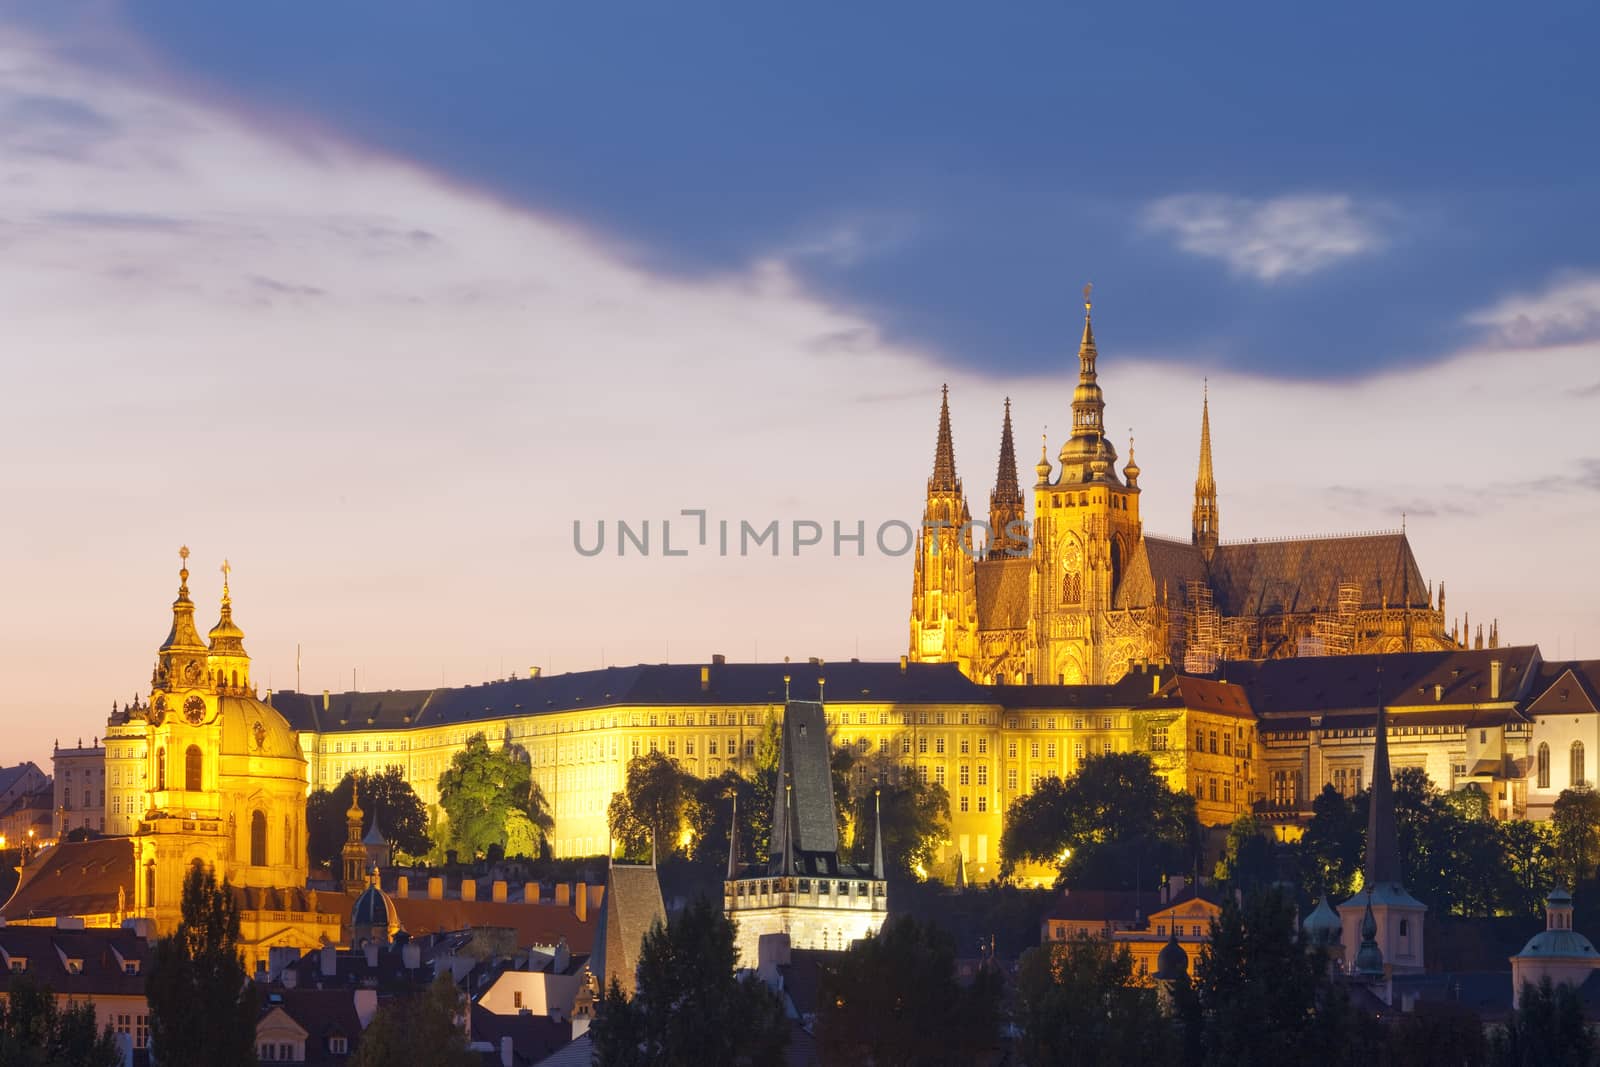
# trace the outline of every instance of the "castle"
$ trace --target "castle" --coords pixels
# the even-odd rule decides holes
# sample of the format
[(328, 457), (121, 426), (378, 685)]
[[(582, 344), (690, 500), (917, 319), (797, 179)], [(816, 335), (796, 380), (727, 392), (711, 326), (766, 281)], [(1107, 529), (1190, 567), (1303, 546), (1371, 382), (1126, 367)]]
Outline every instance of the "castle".
[(1135, 664), (1170, 664), (1193, 673), (1209, 673), (1219, 661), (1402, 651), (1435, 651), (1466, 647), (1458, 632), (1446, 633), (1444, 589), (1425, 582), (1404, 533), (1221, 542), (1217, 487), (1212, 463), (1208, 398), (1204, 400), (1191, 538), (1187, 543), (1145, 535), (1140, 516), (1140, 474), (1130, 441), (1128, 461), (1119, 473), (1116, 450), (1105, 434), (1103, 394), (1097, 379), (1097, 351), (1087, 286), (1078, 382), (1072, 397), (1072, 430), (1053, 464), (1045, 447), (1035, 468), (1032, 523), (1027, 522), (1007, 401), (1002, 427), (998, 468), (987, 522), (973, 520), (956, 467), (946, 388), (941, 404), (935, 455), (915, 557), (908, 657), (915, 662), (954, 662), (975, 682), (1005, 684), (1113, 684)]

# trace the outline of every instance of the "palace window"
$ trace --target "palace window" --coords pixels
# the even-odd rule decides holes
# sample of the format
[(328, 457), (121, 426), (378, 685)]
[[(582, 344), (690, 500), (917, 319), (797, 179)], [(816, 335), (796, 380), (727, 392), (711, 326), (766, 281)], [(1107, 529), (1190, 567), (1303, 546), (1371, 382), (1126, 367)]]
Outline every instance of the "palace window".
[(1036, 740), (1030, 742), (1029, 748), (1030, 754), (1030, 758), (1038, 759), (1040, 755), (1040, 743)]
[(266, 857), (266, 843), (267, 831), (265, 814), (258, 810), (252, 813), (250, 829), (250, 865), (255, 866), (265, 866), (267, 862)]
[(935, 738), (935, 753), (942, 755), (946, 752), (946, 741), (945, 736), (941, 735)]
[(880, 736), (878, 740), (878, 754), (887, 756), (889, 748), (889, 739), (885, 736)]
[(684, 744), (685, 756), (695, 756), (695, 740), (691, 738), (685, 740)]
[(967, 795), (964, 794), (959, 797), (959, 811), (966, 812), (969, 810), (969, 799)]
[(959, 740), (959, 751), (961, 755), (965, 755), (969, 754), (970, 746), (969, 740), (966, 736), (962, 736)]
[(1225, 755), (1232, 755), (1232, 737), (1224, 733), (1222, 737), (1222, 753)]
[(676, 738), (669, 738), (667, 741), (667, 754), (674, 757), (677, 753), (677, 743)]
[(935, 783), (941, 787), (945, 785), (946, 776), (945, 771), (945, 767), (942, 763), (935, 767), (934, 775), (935, 779)]
[(1540, 743), (1537, 754), (1537, 789), (1550, 789), (1550, 751), (1548, 743)]
[(1035, 730), (1039, 729), (1040, 723), (1040, 719), (1037, 717), (1030, 717), (1029, 722), (1029, 728)]
[(911, 748), (911, 739), (908, 734), (901, 737), (901, 754), (906, 755), (910, 754)]
[(1046, 743), (1046, 758), (1050, 760), (1055, 760), (1057, 756), (1057, 743), (1053, 740)]
[(189, 745), (185, 753), (185, 789), (191, 791), (200, 791), (202, 787), (202, 755), (198, 746)]
[(919, 754), (926, 754), (928, 749), (928, 740), (926, 736), (919, 736), (917, 739), (917, 749)]
[(158, 748), (156, 759), (156, 790), (166, 790), (166, 758), (164, 748)]
[(1168, 729), (1166, 725), (1151, 727), (1150, 736), (1150, 747), (1152, 751), (1165, 751), (1168, 746)]
[(1213, 730), (1209, 732), (1209, 752), (1212, 754), (1218, 754), (1218, 738), (1217, 731)]
[(1076, 763), (1081, 763), (1085, 757), (1085, 744), (1081, 739), (1073, 742), (1073, 758)]
[(980, 795), (977, 799), (977, 810), (980, 812), (986, 812), (988, 805), (988, 797), (985, 795)]
[(987, 753), (987, 737), (979, 737), (977, 743), (977, 749), (979, 755)]
[(1577, 788), (1585, 783), (1585, 763), (1584, 748), (1581, 741), (1573, 741), (1570, 751), (1570, 787)]
[(744, 753), (743, 758), (747, 759), (753, 759), (755, 755), (755, 743), (753, 739), (747, 739), (744, 744)]
[(980, 786), (986, 786), (988, 783), (988, 764), (979, 764), (977, 767), (977, 784)]
[(1205, 748), (1205, 741), (1204, 730), (1198, 728), (1195, 733), (1195, 750), (1198, 752), (1203, 752)]
[(1014, 792), (1018, 789), (1018, 781), (1017, 770), (1014, 768), (1007, 768), (1007, 789)]
[(1008, 758), (1012, 759), (1016, 759), (1018, 755), (1018, 743), (1013, 740), (1007, 742), (1007, 750)]
[(970, 784), (970, 765), (965, 763), (959, 764), (958, 777), (958, 784), (962, 786), (966, 786)]
[(640, 739), (635, 738), (630, 741), (630, 756), (635, 758), (640, 755), (641, 747)]

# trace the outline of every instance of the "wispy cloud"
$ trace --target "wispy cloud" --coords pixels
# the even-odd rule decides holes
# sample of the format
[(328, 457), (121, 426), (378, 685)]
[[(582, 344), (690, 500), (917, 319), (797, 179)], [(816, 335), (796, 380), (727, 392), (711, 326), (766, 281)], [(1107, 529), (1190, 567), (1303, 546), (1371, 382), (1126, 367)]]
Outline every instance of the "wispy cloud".
[(1537, 293), (1512, 295), (1487, 308), (1468, 316), (1468, 323), (1487, 329), (1496, 341), (1523, 347), (1591, 340), (1600, 337), (1600, 274), (1569, 275), (1558, 279)]
[(1190, 254), (1223, 260), (1233, 272), (1267, 283), (1309, 274), (1349, 258), (1378, 250), (1384, 242), (1371, 208), (1362, 207), (1346, 195), (1292, 195), (1263, 200), (1210, 194), (1184, 194), (1159, 199), (1146, 207), (1142, 220), (1149, 231), (1172, 236), (1179, 248)]

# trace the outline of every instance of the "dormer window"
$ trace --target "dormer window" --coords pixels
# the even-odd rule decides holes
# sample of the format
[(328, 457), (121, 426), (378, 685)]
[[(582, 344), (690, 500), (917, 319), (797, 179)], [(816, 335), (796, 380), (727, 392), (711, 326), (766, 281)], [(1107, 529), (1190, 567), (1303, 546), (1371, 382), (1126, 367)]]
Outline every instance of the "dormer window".
[(19, 956), (8, 956), (10, 974), (22, 974), (26, 972), (27, 968), (27, 958)]
[(344, 1055), (348, 1053), (348, 1043), (347, 1038), (340, 1036), (330, 1037), (329, 1046), (330, 1053), (337, 1055)]
[(67, 959), (65, 962), (65, 971), (70, 975), (80, 975), (83, 971), (83, 961), (80, 959)]

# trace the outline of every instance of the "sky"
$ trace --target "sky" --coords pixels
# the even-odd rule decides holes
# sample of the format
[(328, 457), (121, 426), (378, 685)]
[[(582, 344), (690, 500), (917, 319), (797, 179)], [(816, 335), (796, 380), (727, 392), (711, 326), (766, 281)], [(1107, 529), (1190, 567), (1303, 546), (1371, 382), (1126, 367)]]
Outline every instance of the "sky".
[[(878, 528), (919, 519), (943, 383), (949, 383), (958, 467), (977, 513), (993, 483), (1003, 398), (1011, 397), (1025, 475), (1041, 432), (1059, 450), (1075, 376), (1083, 283), (1092, 281), (1108, 428), (1136, 438), (1147, 532), (1185, 535), (1192, 498), (1202, 387), (1208, 382), (1224, 538), (1407, 528), (1426, 576), (1447, 583), (1450, 606), (1555, 656), (1600, 655), (1600, 578), (1589, 563), (1600, 506), (1600, 140), (1588, 135), (1600, 74), (1582, 55), (1600, 20), (1586, 4), (1302, 8), (1013, 4), (1000, 13), (953, 5), (439, 5), (349, 2), (333, 5), (55, 5), (8, 9), (0, 33), (0, 578), (0, 763), (47, 759), (53, 740), (96, 736), (112, 703), (145, 692), (187, 543), (202, 626), (214, 621), (223, 559), (262, 688), (402, 688), (636, 662), (899, 656), (906, 646), (911, 563)], [(740, 555), (738, 530), (781, 522), (781, 553)], [(617, 521), (652, 526), (651, 554), (616, 555)]]

